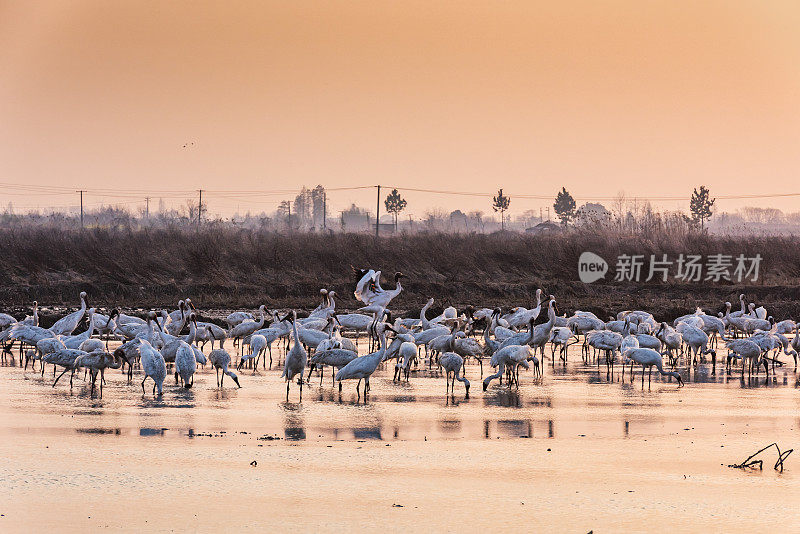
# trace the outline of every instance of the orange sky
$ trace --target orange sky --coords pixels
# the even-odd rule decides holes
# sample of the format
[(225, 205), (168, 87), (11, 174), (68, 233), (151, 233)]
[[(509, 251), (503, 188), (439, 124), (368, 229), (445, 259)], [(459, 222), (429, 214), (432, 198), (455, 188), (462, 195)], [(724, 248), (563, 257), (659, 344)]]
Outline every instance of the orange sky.
[[(137, 208), (136, 190), (212, 190), (292, 189), (320, 183), (329, 187), (374, 184), (485, 192), (504, 187), (512, 197), (512, 213), (547, 205), (552, 201), (513, 198), (515, 193), (553, 195), (564, 184), (577, 198), (609, 197), (622, 190), (640, 196), (686, 196), (701, 182), (718, 195), (800, 192), (800, 31), (800, 3), (793, 1), (592, 1), (556, 2), (512, 1), (412, 2), (349, 1), (288, 2), (0, 1), (0, 182), (126, 190), (131, 197), (87, 197), (87, 202), (121, 202)], [(420, 217), (430, 207), (491, 210), (489, 198), (407, 194), (410, 212)], [(271, 211), (283, 196), (209, 195), (211, 212)], [(19, 207), (75, 204), (76, 194), (8, 196), (0, 189), (0, 206), (12, 201)], [(749, 204), (799, 211), (796, 198), (717, 202), (723, 210)], [(331, 193), (334, 211), (353, 200), (374, 209), (374, 191)], [(662, 207), (686, 206), (686, 202), (657, 202)]]

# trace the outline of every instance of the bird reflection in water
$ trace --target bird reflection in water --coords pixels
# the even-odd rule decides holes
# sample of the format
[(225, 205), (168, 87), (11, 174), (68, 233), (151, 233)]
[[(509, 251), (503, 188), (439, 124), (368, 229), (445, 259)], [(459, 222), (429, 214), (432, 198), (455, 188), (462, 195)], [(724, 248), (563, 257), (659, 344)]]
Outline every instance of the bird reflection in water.
[(533, 430), (531, 420), (529, 419), (519, 420), (516, 419), (512, 420), (497, 420), (497, 431), (499, 435), (506, 437), (533, 437)]
[(378, 426), (374, 427), (365, 427), (353, 428), (352, 431), (354, 439), (361, 440), (367, 439), (376, 440), (382, 440), (381, 428)]
[(484, 405), (487, 406), (514, 407), (522, 407), (522, 399), (519, 390), (515, 389), (501, 388), (496, 388), (491, 394), (487, 392), (483, 397)]
[(438, 423), (439, 428), (442, 434), (456, 434), (460, 432), (462, 427), (462, 423), (461, 420), (439, 420)]
[(305, 419), (302, 413), (302, 405), (298, 403), (293, 403), (285, 402), (280, 404), (284, 410), (284, 436), (287, 441), (297, 441), (306, 439)]

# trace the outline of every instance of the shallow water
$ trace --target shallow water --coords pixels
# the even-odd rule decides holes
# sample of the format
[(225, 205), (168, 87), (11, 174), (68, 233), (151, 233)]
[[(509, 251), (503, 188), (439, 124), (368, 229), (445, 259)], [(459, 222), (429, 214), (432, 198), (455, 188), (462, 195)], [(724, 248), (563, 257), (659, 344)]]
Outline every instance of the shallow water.
[(618, 365), (612, 382), (593, 365), (585, 366), (575, 349), (567, 366), (545, 364), (544, 379), (534, 380), (530, 372), (522, 372), (519, 389), (493, 384), (482, 393), (479, 366), (469, 365), (465, 374), (472, 383), (470, 398), (465, 398), (463, 385), (456, 382), (455, 397), (446, 397), (443, 376), (421, 368), (408, 383), (393, 383), (391, 366), (375, 373), (367, 402), (355, 394), (355, 382), (346, 383), (340, 395), (327, 368), (321, 385), (316, 374), (304, 388), (301, 404), (298, 385), (292, 384), (288, 403), (279, 370), (240, 371), (241, 390), (228, 379), (220, 390), (211, 369), (199, 370), (191, 391), (176, 387), (170, 376), (163, 397), (143, 396), (137, 372), (131, 385), (118, 370), (109, 370), (102, 400), (90, 395), (88, 383), (77, 377), (71, 391), (66, 376), (52, 389), (52, 368), (42, 374), (6, 366), (0, 372), (0, 531), (115, 529), (337, 531), (359, 528), (410, 531), (507, 527), (562, 532), (753, 530), (796, 531), (800, 526), (795, 503), (800, 494), (800, 457), (790, 456), (782, 474), (771, 469), (777, 453), (764, 452), (764, 470), (747, 472), (726, 467), (774, 441), (783, 449), (797, 447), (800, 434), (800, 392), (792, 366), (747, 382), (703, 367), (687, 376), (684, 389), (654, 374), (651, 387), (621, 379)]

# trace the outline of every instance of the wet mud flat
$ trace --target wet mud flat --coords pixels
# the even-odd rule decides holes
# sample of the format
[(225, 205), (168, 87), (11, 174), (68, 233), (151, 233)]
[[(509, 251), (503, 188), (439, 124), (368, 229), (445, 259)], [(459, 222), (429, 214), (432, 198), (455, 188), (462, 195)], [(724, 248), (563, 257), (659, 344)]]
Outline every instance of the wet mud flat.
[(191, 391), (175, 387), (170, 376), (163, 397), (142, 396), (136, 374), (131, 385), (119, 371), (108, 371), (103, 399), (90, 396), (88, 384), (76, 377), (74, 389), (62, 382), (52, 389), (51, 369), (42, 375), (15, 367), (0, 367), (0, 532), (115, 530), (190, 531), (338, 531), (358, 529), (413, 531), (518, 528), (551, 532), (754, 531), (793, 532), (800, 526), (795, 504), (800, 496), (800, 456), (789, 456), (782, 474), (771, 469), (776, 453), (765, 451), (763, 471), (728, 468), (773, 441), (783, 449), (797, 448), (800, 431), (800, 391), (792, 368), (778, 369), (777, 374), (747, 381), (705, 368), (687, 375), (684, 389), (654, 376), (651, 388), (621, 380), (618, 368), (611, 382), (592, 365), (582, 365), (577, 348), (566, 367), (546, 363), (542, 381), (523, 371), (519, 390), (493, 384), (482, 393), (478, 365), (469, 365), (465, 376), (473, 383), (468, 400), (457, 383), (455, 397), (446, 398), (444, 379), (436, 370), (412, 373), (410, 383), (392, 383), (392, 367), (378, 369), (368, 401), (356, 396), (354, 383), (346, 383), (340, 395), (327, 372), (321, 386), (316, 375), (305, 388), (301, 404), (294, 384), (287, 403), (279, 370), (240, 371), (241, 389), (217, 389), (213, 370), (200, 368)]

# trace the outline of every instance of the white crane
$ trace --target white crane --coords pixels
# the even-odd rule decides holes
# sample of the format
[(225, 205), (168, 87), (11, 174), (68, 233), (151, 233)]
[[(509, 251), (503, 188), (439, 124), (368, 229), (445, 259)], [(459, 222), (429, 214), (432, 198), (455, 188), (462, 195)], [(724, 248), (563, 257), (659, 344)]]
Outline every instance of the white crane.
[[(291, 324), (285, 317), (283, 320), (276, 320), (270, 328), (262, 329), (256, 331), (251, 335), (262, 335), (265, 339), (267, 343), (267, 348), (269, 353), (270, 367), (271, 368), (273, 360), (271, 348), (271, 345), (277, 340), (285, 337), (292, 331)], [(266, 357), (263, 365), (266, 365)]]
[(762, 330), (766, 331), (771, 329), (774, 320), (771, 315), (768, 319), (753, 318), (749, 318), (745, 319), (744, 324), (744, 329), (745, 333), (749, 335), (753, 334), (757, 330)]
[(62, 341), (67, 348), (77, 349), (86, 340), (92, 337), (96, 328), (97, 317), (95, 317), (95, 308), (91, 308), (87, 311), (87, 315), (89, 322), (89, 326), (87, 330), (80, 334), (74, 335), (66, 335), (62, 337)]
[(407, 383), (409, 379), (411, 363), (416, 359), (418, 355), (416, 346), (411, 335), (407, 334), (398, 334), (392, 342), (399, 340), (400, 342), (396, 350), (397, 361), (394, 372), (393, 381), (398, 381), (403, 374)]
[[(230, 329), (227, 333), (227, 337), (233, 339), (235, 345), (237, 340), (250, 335), (264, 326), (265, 318), (265, 305), (262, 304), (259, 308), (260, 320), (252, 322), (244, 322), (237, 325)], [(240, 352), (242, 347), (240, 343)]]
[[(595, 330), (587, 333), (586, 338), (587, 344), (597, 350), (604, 351), (606, 356), (607, 372), (608, 377), (613, 371), (613, 367), (615, 352), (619, 350), (623, 341), (623, 336), (618, 333), (605, 330)], [(599, 368), (599, 357), (597, 363)]]
[(681, 334), (683, 342), (689, 346), (690, 366), (696, 363), (698, 353), (702, 356), (708, 354), (712, 354), (712, 370), (715, 371), (716, 361), (716, 352), (708, 347), (709, 337), (701, 328), (694, 326), (688, 322), (680, 322), (676, 329)]
[(525, 308), (519, 308), (517, 312), (508, 317), (507, 320), (510, 326), (519, 328), (529, 323), (531, 319), (536, 320), (540, 313), (542, 301), (542, 289), (536, 289), (536, 307), (529, 310)]
[(320, 386), (322, 385), (324, 370), (324, 366), (327, 365), (333, 368), (332, 379), (332, 383), (335, 384), (335, 370), (343, 368), (351, 361), (358, 357), (357, 353), (351, 350), (340, 348), (328, 348), (330, 349), (318, 350), (308, 361), (310, 365), (309, 376), (310, 380), (311, 369), (315, 366), (320, 366)]
[(412, 334), (414, 337), (414, 342), (418, 347), (425, 346), (426, 356), (428, 355), (428, 343), (439, 336), (446, 335), (450, 335), (451, 332), (449, 328), (440, 325), (439, 327), (435, 327)]
[(482, 360), (484, 356), (484, 347), (475, 339), (471, 337), (465, 337), (459, 336), (454, 339), (452, 351), (462, 357), (466, 363), (468, 357), (474, 358), (479, 362), (481, 369), (481, 378), (482, 376)]
[(191, 319), (189, 339), (186, 341), (180, 340), (175, 356), (175, 375), (180, 377), (185, 389), (190, 389), (193, 385), (193, 377), (197, 367), (197, 359), (194, 351), (192, 347), (196, 333), (196, 317), (192, 313)]
[(310, 313), (308, 319), (321, 319), (326, 320), (335, 314), (335, 298), (336, 292), (332, 290), (324, 294), (325, 296), (323, 303)]
[[(730, 317), (740, 317), (748, 315), (745, 297), (745, 294), (740, 294), (739, 299), (741, 307), (740, 311), (730, 313)], [(726, 302), (726, 306), (729, 306), (729, 303)]]
[(491, 316), (490, 320), (483, 333), (484, 344), (482, 356), (477, 357), (480, 365), (481, 373), (481, 378), (483, 378), (482, 358), (486, 357), (492, 358), (491, 357), (500, 347), (501, 343), (496, 339), (492, 339), (490, 336), (490, 331), (493, 330), (500, 313), (500, 309), (496, 308)]
[(681, 348), (683, 342), (681, 334), (670, 326), (665, 322), (662, 322), (660, 327), (655, 336), (662, 342), (666, 352), (673, 364), (676, 357), (672, 352), (677, 351)]
[(154, 382), (153, 392), (154, 396), (157, 388), (158, 395), (162, 395), (163, 385), (167, 373), (165, 360), (161, 353), (153, 347), (153, 331), (150, 323), (155, 320), (155, 314), (151, 311), (147, 318), (147, 339), (140, 338), (140, 344), (139, 349), (141, 366), (144, 373), (142, 384), (143, 395), (145, 394), (144, 383), (149, 376)]
[(133, 367), (134, 363), (140, 358), (140, 344), (141, 338), (136, 338), (132, 340), (125, 342), (115, 349), (114, 354), (119, 356), (123, 364), (123, 371), (124, 369), (124, 365), (128, 365), (128, 381), (132, 381)]
[[(626, 364), (624, 353), (629, 350), (640, 348), (638, 338), (634, 335), (630, 333), (631, 328), (630, 319), (626, 317), (623, 332), (623, 338), (620, 351), (623, 356), (622, 361), (622, 377), (624, 381), (625, 362)], [(632, 374), (632, 367), (631, 372)]]
[(364, 380), (364, 392), (365, 400), (369, 389), (369, 381), (371, 376), (375, 371), (383, 359), (386, 352), (386, 330), (394, 331), (392, 327), (381, 322), (376, 328), (380, 341), (380, 349), (367, 355), (354, 359), (338, 371), (335, 376), (335, 380), (340, 383), (344, 380), (358, 379), (357, 392), (360, 398), (359, 388), (362, 380)]
[(267, 342), (265, 337), (263, 335), (253, 334), (249, 338), (250, 353), (242, 356), (236, 370), (240, 370), (247, 361), (252, 359), (254, 360), (253, 367), (253, 374), (257, 373), (257, 366), (260, 356), (266, 353)]
[(800, 323), (797, 323), (795, 326), (794, 336), (791, 341), (790, 345), (794, 352), (795, 371), (797, 367), (798, 354), (800, 354)]
[(524, 345), (512, 345), (501, 348), (494, 353), (490, 361), (491, 366), (498, 369), (495, 374), (487, 376), (483, 381), (483, 391), (486, 391), (490, 382), (495, 379), (501, 377), (507, 367), (510, 373), (509, 386), (514, 379), (510, 377), (516, 377), (518, 365), (528, 369), (527, 361), (533, 360), (535, 370), (539, 368), (539, 362), (534, 353), (531, 347), (526, 344)]
[[(221, 345), (219, 348), (212, 350), (208, 358), (209, 361), (216, 371), (217, 387), (222, 387), (224, 380), (224, 376), (227, 375), (236, 383), (237, 387), (241, 388), (237, 374), (228, 369), (231, 363), (231, 356)], [(223, 374), (220, 380), (219, 372), (221, 369)]]
[(297, 316), (296, 311), (292, 310), (292, 324), (293, 344), (291, 349), (286, 355), (284, 363), (284, 369), (281, 376), (286, 379), (287, 386), (286, 399), (288, 403), (290, 385), (291, 381), (297, 376), (299, 377), (298, 381), (300, 388), (300, 400), (302, 401), (303, 375), (308, 359), (307, 352), (303, 347), (298, 334), (297, 323)]
[[(578, 339), (574, 332), (567, 327), (554, 327), (551, 331), (549, 341), (551, 344), (551, 358), (555, 363), (555, 351), (557, 346), (559, 349), (560, 359), (566, 363), (567, 361), (567, 352), (568, 346), (578, 342)], [(570, 340), (574, 338), (576, 340), (571, 343)]]
[(176, 321), (172, 314), (168, 315), (163, 325), (162, 329), (172, 336), (179, 336), (186, 325), (189, 316), (186, 312), (186, 305), (184, 304), (178, 307), (180, 309), (175, 311), (181, 313)]
[(14, 324), (18, 322), (14, 317), (8, 314), (4, 313), (0, 313), (0, 329), (5, 329)]
[[(748, 339), (738, 339), (734, 340), (726, 338), (723, 339), (729, 352), (728, 360), (728, 366), (732, 358), (731, 353), (737, 357), (742, 359), (742, 380), (744, 376), (745, 367), (748, 367), (748, 376), (750, 376), (754, 365), (756, 366), (756, 372), (762, 361), (762, 351), (758, 344)], [(768, 368), (765, 360), (764, 365)]]
[(456, 308), (452, 306), (447, 306), (440, 315), (429, 321), (432, 325), (445, 323), (443, 324), (449, 325), (457, 319), (458, 313)]
[[(20, 343), (20, 358), (22, 355), (22, 345), (27, 344), (35, 347), (39, 341), (56, 336), (51, 330), (32, 325), (17, 323), (11, 327), (6, 338), (13, 340), (18, 340)], [(25, 361), (25, 368), (27, 368), (28, 359), (26, 356)]]
[[(624, 358), (631, 361), (631, 381), (633, 381), (633, 375), (632, 368), (634, 363), (642, 365), (642, 389), (644, 384), (644, 369), (648, 368), (648, 388), (650, 385), (652, 368), (655, 366), (660, 373), (665, 376), (673, 376), (678, 382), (680, 388), (684, 385), (680, 374), (674, 371), (665, 371), (663, 367), (663, 360), (661, 354), (654, 350), (646, 348), (632, 348), (627, 350), (623, 354)], [(623, 359), (623, 367), (627, 361)]]
[(80, 307), (77, 311), (73, 312), (58, 320), (49, 330), (56, 335), (70, 335), (77, 327), (85, 314), (87, 307), (87, 293), (82, 291), (79, 295), (81, 303)]
[(358, 313), (351, 313), (347, 314), (338, 314), (334, 316), (344, 331), (351, 331), (356, 333), (356, 340), (360, 336), (363, 331), (364, 335), (368, 332), (371, 325), (375, 320), (374, 316)]
[[(449, 390), (450, 394), (454, 394), (454, 384), (456, 380), (464, 383), (466, 392), (466, 397), (469, 397), (470, 382), (463, 376), (462, 371), (464, 362), (461, 356), (453, 352), (445, 352), (440, 358), (440, 364), (446, 373), (446, 396)], [(450, 382), (450, 376), (452, 372), (452, 382)]]
[(368, 270), (370, 271), (359, 270), (356, 274), (360, 275), (354, 293), (355, 298), (368, 306), (377, 306), (385, 309), (393, 299), (399, 295), (402, 290), (400, 279), (405, 276), (400, 272), (396, 272), (394, 276), (396, 287), (390, 290), (381, 288), (380, 279), (381, 271)]
[(775, 324), (775, 333), (780, 334), (789, 334), (795, 331), (796, 327), (796, 324), (794, 320), (789, 319), (787, 320), (780, 321)]
[(227, 331), (214, 323), (198, 321), (196, 322), (197, 330), (195, 339), (197, 343), (202, 343), (202, 347), (204, 348), (206, 343), (210, 342), (212, 350), (214, 349), (214, 342), (217, 341), (223, 342), (227, 337)]
[(254, 321), (254, 317), (252, 313), (243, 311), (236, 311), (229, 314), (223, 321), (228, 325), (228, 330), (229, 330), (242, 323), (248, 321)]
[(427, 330), (433, 327), (438, 326), (432, 323), (426, 318), (427, 311), (433, 304), (435, 299), (429, 298), (425, 305), (421, 308), (420, 315), (420, 323), (423, 330)]
[(529, 344), (535, 351), (538, 347), (544, 354), (544, 346), (549, 339), (551, 330), (554, 326), (556, 314), (555, 303), (555, 297), (550, 294), (548, 305), (548, 321), (535, 327), (533, 317), (529, 321), (529, 332), (516, 334), (501, 343), (501, 348), (508, 346), (514, 345)]
[(101, 351), (97, 351), (78, 356), (75, 360), (73, 366), (75, 370), (82, 368), (88, 368), (91, 378), (91, 385), (90, 396), (94, 392), (97, 376), (101, 377), (99, 389), (100, 393), (100, 398), (102, 398), (104, 377), (104, 370), (107, 368), (117, 369), (121, 367), (121, 361), (119, 357), (111, 354), (105, 353)]
[(191, 303), (191, 299), (179, 300), (178, 305), (178, 309), (171, 312), (168, 315), (172, 322), (175, 323), (179, 322), (186, 314), (189, 309), (194, 307)]
[(39, 326), (38, 303), (38, 301), (33, 301), (32, 315), (26, 317), (20, 322), (28, 325)]
[(594, 330), (602, 330), (606, 324), (594, 316), (585, 312), (575, 312), (575, 314), (567, 320), (566, 326), (577, 335), (584, 335), (584, 340), (581, 349), (582, 358), (587, 361), (589, 354), (589, 347), (586, 336), (587, 333)]
[(75, 369), (74, 365), (75, 359), (87, 353), (82, 350), (61, 348), (51, 352), (47, 353), (42, 356), (42, 362), (52, 364), (55, 366), (64, 367), (64, 371), (56, 378), (52, 386), (55, 387), (58, 381), (67, 371), (71, 371), (70, 384), (71, 388), (73, 384), (73, 378)]

